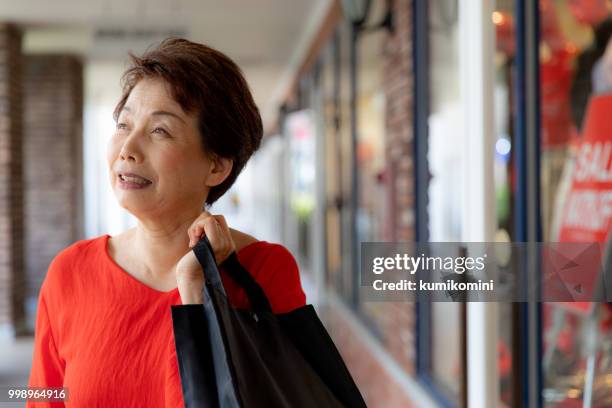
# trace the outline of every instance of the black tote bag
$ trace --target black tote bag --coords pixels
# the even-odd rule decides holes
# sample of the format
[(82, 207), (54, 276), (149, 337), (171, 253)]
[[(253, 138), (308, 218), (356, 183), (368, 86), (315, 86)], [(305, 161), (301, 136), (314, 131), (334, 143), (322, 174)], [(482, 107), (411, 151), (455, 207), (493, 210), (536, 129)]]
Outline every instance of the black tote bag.
[(197, 243), (193, 250), (203, 269), (206, 281), (204, 287), (204, 305), (186, 305), (172, 306), (173, 329), (185, 406), (189, 408), (212, 407), (233, 408), (272, 407), (366, 407), (365, 403), (345, 364), (312, 305), (303, 306), (288, 313), (274, 314), (263, 290), (239, 262), (235, 252), (221, 265), (247, 293), (252, 310), (236, 309), (228, 302), (209, 242), (205, 237)]

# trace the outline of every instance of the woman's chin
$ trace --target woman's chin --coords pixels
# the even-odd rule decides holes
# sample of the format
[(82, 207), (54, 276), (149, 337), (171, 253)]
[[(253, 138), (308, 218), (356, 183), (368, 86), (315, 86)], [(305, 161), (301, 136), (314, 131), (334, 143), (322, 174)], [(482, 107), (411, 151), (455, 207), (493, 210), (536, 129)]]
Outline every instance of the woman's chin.
[(151, 200), (147, 200), (130, 197), (118, 197), (118, 202), (120, 206), (134, 216), (139, 218), (139, 215), (143, 215), (151, 212), (155, 208), (151, 204)]

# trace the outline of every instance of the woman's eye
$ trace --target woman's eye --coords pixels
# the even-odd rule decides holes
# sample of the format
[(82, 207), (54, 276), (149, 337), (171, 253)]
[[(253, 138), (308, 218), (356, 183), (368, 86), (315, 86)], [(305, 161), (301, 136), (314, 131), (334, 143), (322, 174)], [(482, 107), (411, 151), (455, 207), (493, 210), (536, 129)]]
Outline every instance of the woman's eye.
[(170, 135), (169, 134), (165, 129), (158, 127), (153, 130), (154, 133), (158, 133), (166, 135)]
[(116, 128), (116, 129), (120, 130), (127, 129), (127, 124), (123, 123), (117, 123)]

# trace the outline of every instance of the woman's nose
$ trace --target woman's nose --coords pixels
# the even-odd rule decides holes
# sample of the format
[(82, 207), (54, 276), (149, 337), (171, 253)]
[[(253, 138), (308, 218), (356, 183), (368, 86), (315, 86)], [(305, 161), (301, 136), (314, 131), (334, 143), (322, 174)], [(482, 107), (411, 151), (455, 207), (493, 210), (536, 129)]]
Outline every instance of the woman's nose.
[(142, 158), (142, 154), (140, 148), (138, 144), (136, 132), (132, 132), (125, 140), (121, 147), (119, 154), (120, 158), (124, 160), (139, 162)]

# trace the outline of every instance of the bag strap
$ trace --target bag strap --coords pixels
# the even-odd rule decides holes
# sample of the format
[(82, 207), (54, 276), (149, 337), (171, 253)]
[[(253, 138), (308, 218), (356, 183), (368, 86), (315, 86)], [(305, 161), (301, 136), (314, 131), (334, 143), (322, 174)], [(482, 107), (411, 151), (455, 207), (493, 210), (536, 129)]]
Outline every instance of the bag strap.
[(225, 296), (227, 297), (225, 290), (223, 286), (219, 272), (217, 268), (216, 260), (214, 256), (214, 252), (210, 243), (207, 237), (205, 237), (197, 242), (193, 249), (192, 249), (203, 270), (206, 283), (211, 285)]
[[(264, 291), (247, 270), (240, 263), (234, 250), (229, 256), (220, 266), (224, 268), (237, 283), (245, 290), (251, 306), (254, 311), (259, 311), (272, 312), (269, 301)], [(194, 246), (193, 250), (203, 269), (206, 281), (227, 297), (224, 289), (211, 245), (206, 236)]]
[(230, 255), (220, 266), (229, 273), (232, 278), (244, 289), (251, 305), (254, 310), (272, 312), (272, 310), (268, 299), (263, 289), (239, 261), (236, 252), (232, 252)]

